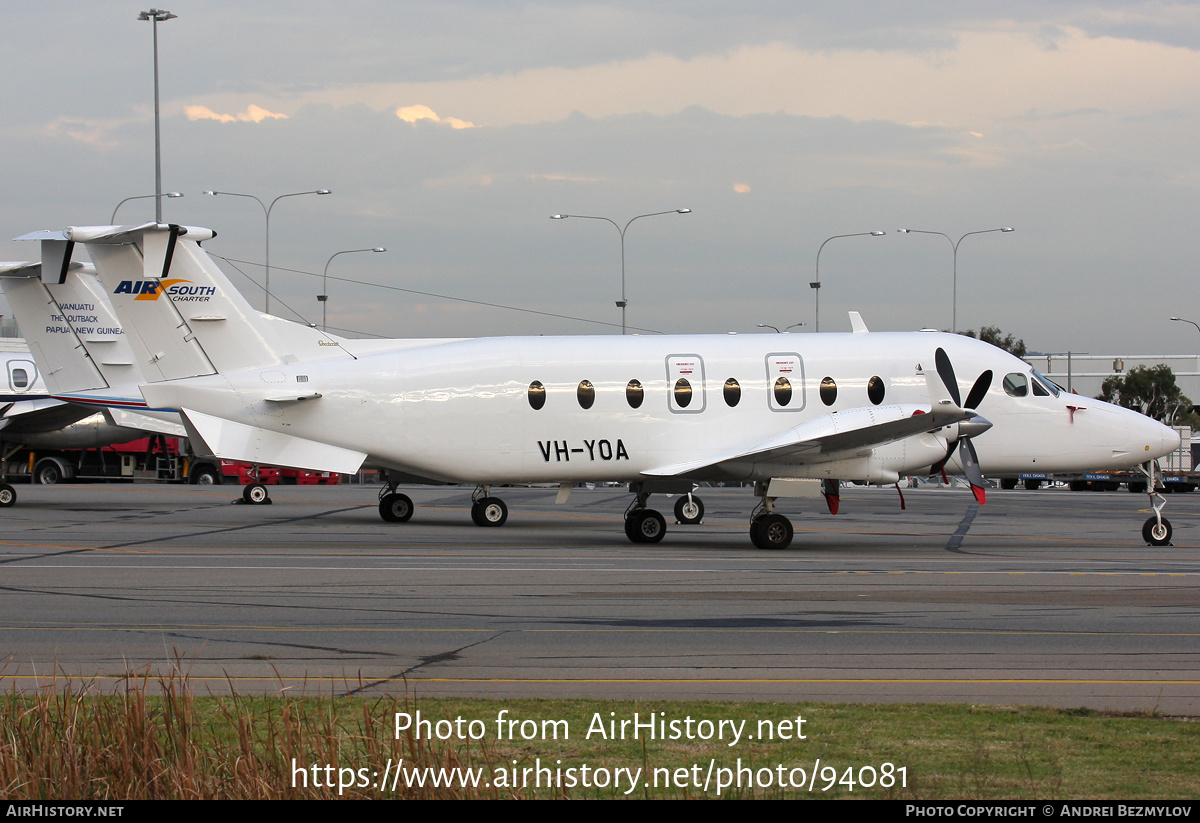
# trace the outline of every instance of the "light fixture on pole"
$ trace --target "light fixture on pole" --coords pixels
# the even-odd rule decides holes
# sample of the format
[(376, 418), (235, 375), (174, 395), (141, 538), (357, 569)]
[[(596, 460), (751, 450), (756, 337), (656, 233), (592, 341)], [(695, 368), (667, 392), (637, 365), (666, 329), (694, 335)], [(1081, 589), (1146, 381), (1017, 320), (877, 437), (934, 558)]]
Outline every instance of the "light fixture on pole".
[(625, 233), (629, 226), (635, 221), (641, 218), (675, 213), (680, 214), (690, 214), (692, 209), (686, 208), (677, 209), (638, 215), (630, 219), (623, 228), (610, 218), (597, 216), (564, 214), (554, 214), (549, 217), (553, 220), (561, 220), (569, 218), (601, 220), (609, 222), (618, 230), (620, 237), (621, 263), (621, 299), (614, 304), (621, 309), (621, 321), (622, 335), (626, 335), (626, 311), (628, 303), (626, 298), (625, 281)]
[(761, 323), (755, 324), (759, 328), (771, 328), (777, 333), (789, 333), (790, 329), (804, 326), (805, 322), (798, 322), (800, 323), (791, 324), (781, 331), (779, 328), (774, 326), (775, 325)]
[[(154, 108), (155, 134), (155, 190), (157, 195), (161, 195), (162, 191), (161, 170), (161, 152), (159, 84), (157, 29), (158, 23), (178, 17), (169, 11), (153, 8), (139, 14), (138, 21), (152, 21), (153, 39)], [(161, 196), (156, 202), (156, 222), (162, 224)]]
[(254, 195), (224, 191), (209, 190), (202, 193), (211, 196), (233, 196), (254, 199), (263, 209), (265, 217), (265, 273), (264, 282), (265, 298), (264, 303), (266, 313), (270, 314), (270, 218), (271, 212), (278, 201), (284, 198), (308, 195), (327, 195), (333, 193), (328, 189), (313, 190), (283, 194), (278, 196), (267, 206), (261, 199)]
[(886, 231), (871, 231), (832, 236), (826, 239), (819, 248), (816, 257), (815, 275), (815, 280), (809, 283), (811, 288), (815, 290), (815, 332), (819, 333), (819, 290), (821, 286), (819, 275), (819, 264), (821, 252), (826, 244), (833, 239), (862, 236), (871, 236), (876, 237), (885, 235)]
[(119, 202), (114, 209), (110, 218), (110, 225), (115, 224), (115, 219), (117, 212), (122, 205), (127, 202), (133, 200), (155, 198), (177, 198), (185, 196), (180, 192), (167, 192), (160, 194), (145, 195), (128, 197)]
[(942, 232), (907, 229), (898, 229), (899, 234), (918, 233), (943, 236), (952, 245), (953, 255), (952, 319), (952, 331), (957, 333), (957, 252), (959, 244), (968, 236), (993, 232), (1010, 233), (1014, 231), (1014, 227), (1002, 227), (992, 229), (967, 232), (956, 241), (952, 240), (949, 236)]
[(330, 264), (335, 257), (344, 254), (366, 252), (382, 253), (387, 251), (386, 247), (374, 247), (370, 248), (344, 250), (337, 252), (330, 256), (325, 265), (322, 277), (322, 293), (317, 295), (317, 299), (322, 305), (322, 330), (327, 331), (326, 319), (327, 321), (326, 311), (328, 296), (326, 283), (328, 270)]

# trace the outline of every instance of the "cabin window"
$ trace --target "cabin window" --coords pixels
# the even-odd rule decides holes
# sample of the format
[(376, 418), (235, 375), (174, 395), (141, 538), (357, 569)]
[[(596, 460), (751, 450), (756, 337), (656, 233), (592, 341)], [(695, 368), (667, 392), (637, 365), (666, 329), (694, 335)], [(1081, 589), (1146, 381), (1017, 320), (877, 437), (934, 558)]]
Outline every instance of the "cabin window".
[(836, 400), (837, 394), (837, 386), (832, 377), (827, 376), (822, 380), (819, 391), (822, 402), (827, 406), (833, 405)]
[(684, 378), (679, 378), (675, 384), (674, 389), (674, 396), (676, 404), (681, 408), (685, 408), (691, 403), (692, 397), (692, 388), (690, 382)]
[(27, 388), (29, 384), (28, 374), (24, 368), (14, 368), (12, 371), (12, 380), (14, 388), (19, 389)]
[(883, 400), (885, 396), (885, 382), (878, 376), (872, 376), (868, 382), (867, 390), (869, 400), (875, 405), (879, 405)]
[(1006, 375), (1003, 381), (1003, 386), (1004, 390), (1009, 396), (1018, 397), (1024, 397), (1028, 395), (1028, 381), (1025, 375), (1020, 373), (1011, 373)]
[(577, 389), (577, 398), (580, 406), (584, 409), (590, 409), (594, 403), (595, 399), (595, 390), (593, 384), (589, 381), (585, 379), (580, 382)]
[(644, 398), (644, 389), (640, 381), (633, 379), (628, 382), (626, 392), (627, 400), (630, 407), (636, 409), (642, 405)]
[(544, 407), (546, 399), (546, 391), (544, 385), (539, 381), (534, 380), (530, 385), (527, 394), (529, 403), (532, 409), (539, 410)]
[(776, 402), (781, 406), (786, 406), (790, 403), (792, 396), (792, 387), (790, 381), (784, 377), (779, 377), (775, 382), (773, 391)]
[(741, 390), (740, 385), (737, 380), (733, 378), (729, 378), (725, 382), (723, 391), (724, 399), (728, 406), (733, 407), (737, 406), (740, 400), (741, 394)]

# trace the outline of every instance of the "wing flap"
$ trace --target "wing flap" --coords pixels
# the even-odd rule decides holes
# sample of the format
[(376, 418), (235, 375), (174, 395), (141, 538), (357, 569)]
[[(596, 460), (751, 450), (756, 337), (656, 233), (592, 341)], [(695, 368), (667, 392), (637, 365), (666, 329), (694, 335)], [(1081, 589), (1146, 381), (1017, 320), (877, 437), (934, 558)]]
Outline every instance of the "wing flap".
[(854, 408), (824, 415), (788, 430), (752, 448), (716, 458), (670, 465), (643, 472), (647, 476), (669, 476), (684, 475), (719, 467), (723, 464), (752, 460), (759, 463), (803, 463), (806, 458), (820, 456), (825, 459), (838, 454), (848, 456), (909, 437), (936, 430), (975, 416), (974, 412), (951, 406), (923, 406), (902, 404), (890, 406)]

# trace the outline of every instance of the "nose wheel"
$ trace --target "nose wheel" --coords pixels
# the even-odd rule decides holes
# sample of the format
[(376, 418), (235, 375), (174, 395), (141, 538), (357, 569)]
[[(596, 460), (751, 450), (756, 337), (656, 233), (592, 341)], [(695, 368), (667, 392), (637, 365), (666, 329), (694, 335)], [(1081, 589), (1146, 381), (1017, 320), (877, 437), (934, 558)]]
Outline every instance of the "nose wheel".
[(1162, 518), (1154, 517), (1149, 517), (1142, 527), (1142, 536), (1148, 545), (1155, 546), (1170, 546), (1173, 530), (1169, 520)]

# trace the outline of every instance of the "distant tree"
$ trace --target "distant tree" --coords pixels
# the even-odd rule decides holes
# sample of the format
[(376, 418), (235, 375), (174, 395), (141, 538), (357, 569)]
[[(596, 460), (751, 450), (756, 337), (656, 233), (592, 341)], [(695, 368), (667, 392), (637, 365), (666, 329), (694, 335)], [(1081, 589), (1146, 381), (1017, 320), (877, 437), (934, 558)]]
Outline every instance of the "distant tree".
[(1023, 339), (1015, 338), (1012, 333), (1005, 335), (998, 326), (982, 326), (978, 334), (973, 329), (959, 333), (969, 337), (978, 339), (1009, 352), (1019, 358), (1024, 358), (1027, 350)]
[(1191, 417), (1192, 401), (1184, 395), (1177, 385), (1174, 373), (1168, 365), (1161, 364), (1153, 367), (1138, 366), (1131, 369), (1124, 376), (1112, 375), (1103, 382), (1098, 399), (1131, 409), (1168, 424), (1188, 422), (1181, 418)]

